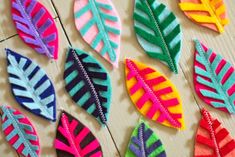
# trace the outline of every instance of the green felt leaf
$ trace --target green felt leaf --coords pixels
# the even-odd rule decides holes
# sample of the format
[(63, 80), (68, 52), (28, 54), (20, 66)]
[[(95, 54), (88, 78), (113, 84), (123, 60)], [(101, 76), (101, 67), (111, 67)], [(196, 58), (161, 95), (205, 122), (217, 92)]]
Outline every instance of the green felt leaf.
[(179, 61), (179, 58), (181, 50), (181, 41), (182, 41), (180, 25), (176, 17), (172, 12), (167, 9), (165, 5), (160, 3), (156, 0), (135, 0), (135, 7), (133, 16), (134, 20), (134, 29), (136, 33), (138, 41), (145, 51), (150, 57), (158, 59), (166, 63), (173, 72), (178, 73), (177, 65)]

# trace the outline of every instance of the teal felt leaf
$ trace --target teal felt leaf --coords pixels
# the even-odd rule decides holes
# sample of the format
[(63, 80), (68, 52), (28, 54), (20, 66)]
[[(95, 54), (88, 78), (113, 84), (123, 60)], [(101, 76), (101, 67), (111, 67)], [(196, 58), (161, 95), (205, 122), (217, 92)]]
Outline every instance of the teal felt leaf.
[(0, 106), (1, 116), (2, 126), (2, 130), (4, 134), (6, 139), (9, 143), (19, 154), (24, 156), (25, 157), (37, 157), (39, 156), (40, 148), (39, 139), (35, 130), (28, 118), (18, 111), (8, 106), (2, 105), (4, 106)]
[(195, 40), (195, 45), (196, 49), (195, 53), (194, 70), (194, 83), (195, 89), (200, 98), (205, 102), (213, 107), (226, 112), (229, 112), (230, 114), (235, 113), (235, 70), (231, 63), (222, 58), (220, 55), (215, 53), (210, 49), (197, 40)]
[(145, 51), (150, 57), (158, 59), (166, 63), (173, 72), (178, 73), (178, 68), (177, 68), (181, 51), (181, 46), (182, 38), (180, 25), (176, 17), (172, 12), (167, 9), (165, 5), (158, 2), (158, 0), (135, 0), (135, 7), (133, 16), (134, 20), (134, 29), (136, 33), (138, 41)]
[(12, 92), (15, 97), (16, 101), (22, 106), (31, 112), (37, 115), (49, 120), (54, 121), (56, 120), (56, 98), (54, 88), (50, 80), (43, 69), (42, 69), (35, 63), (30, 60), (30, 59), (16, 53), (9, 49), (6, 49), (8, 65), (7, 69), (9, 76), (9, 82), (11, 85)]
[(162, 143), (159, 138), (151, 129), (147, 124), (142, 121), (136, 126), (136, 127), (133, 132), (128, 147), (125, 157), (166, 157), (166, 154), (165, 149)]
[(104, 67), (97, 61), (92, 57), (83, 51), (82, 50), (70, 48), (68, 52), (65, 66), (64, 77), (65, 82), (66, 86), (65, 87), (71, 97), (75, 103), (84, 109), (90, 114), (96, 118), (101, 124), (106, 124), (108, 117), (111, 99), (111, 84), (109, 76)]
[(74, 14), (76, 27), (80, 33), (83, 39), (95, 50), (104, 58), (109, 62), (116, 67), (118, 66), (118, 60), (120, 52), (120, 43), (121, 25), (120, 20), (118, 14), (113, 5), (111, 0), (101, 0), (103, 1), (95, 0), (75, 0), (74, 9)]

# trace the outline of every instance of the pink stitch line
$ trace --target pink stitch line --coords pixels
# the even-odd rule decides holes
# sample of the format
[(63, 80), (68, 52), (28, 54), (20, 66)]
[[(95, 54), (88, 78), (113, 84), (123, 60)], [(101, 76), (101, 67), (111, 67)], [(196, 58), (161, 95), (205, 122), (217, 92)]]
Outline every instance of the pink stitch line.
[(140, 75), (137, 70), (132, 64), (133, 64), (132, 61), (131, 61), (127, 59), (127, 65), (130, 70), (135, 73), (136, 77), (136, 78), (141, 84), (145, 90), (146, 91), (150, 94), (150, 98), (155, 105), (159, 104), (158, 109), (162, 112), (163, 112), (167, 119), (171, 123), (175, 126), (177, 127), (181, 127), (181, 124), (177, 121), (170, 116), (172, 115), (170, 115), (168, 110), (166, 110), (164, 106), (161, 102), (154, 94), (152, 90), (145, 81)]

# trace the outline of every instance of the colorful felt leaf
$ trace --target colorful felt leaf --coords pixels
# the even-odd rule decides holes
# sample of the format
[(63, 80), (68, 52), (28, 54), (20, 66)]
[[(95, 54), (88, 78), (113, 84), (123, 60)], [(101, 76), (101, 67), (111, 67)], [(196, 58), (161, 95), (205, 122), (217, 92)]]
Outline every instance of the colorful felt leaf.
[(111, 84), (109, 76), (104, 67), (97, 61), (92, 57), (83, 51), (76, 49), (70, 48), (68, 53), (66, 62), (65, 67), (64, 77), (66, 86), (65, 87), (69, 94), (72, 98), (75, 103), (84, 109), (90, 114), (94, 116), (101, 124), (105, 124), (108, 120), (108, 116), (109, 112), (111, 97)]
[(120, 51), (120, 40), (121, 24), (117, 12), (114, 7), (111, 0), (75, 0), (74, 11), (75, 23), (78, 30), (85, 41), (95, 50), (103, 57), (109, 62), (116, 67), (118, 67), (118, 62)]
[(167, 64), (172, 71), (176, 73), (178, 72), (177, 66), (178, 64), (181, 51), (181, 30), (180, 25), (175, 15), (167, 9), (165, 5), (158, 2), (158, 0), (135, 0), (135, 6), (133, 18), (134, 18), (134, 29), (136, 33), (138, 41), (145, 51), (150, 57), (158, 59), (162, 61)]
[(233, 66), (219, 55), (214, 53), (211, 49), (208, 48), (197, 40), (195, 40), (195, 45), (196, 49), (195, 53), (194, 70), (194, 83), (195, 89), (200, 98), (206, 103), (220, 110), (231, 113), (230, 114), (235, 113), (235, 72)]
[(9, 76), (9, 82), (11, 85), (12, 92), (15, 97), (16, 101), (25, 108), (31, 112), (37, 115), (52, 121), (56, 121), (56, 98), (54, 88), (50, 80), (43, 69), (40, 68), (37, 64), (33, 62), (29, 59), (14, 52), (9, 49), (6, 49), (8, 65), (7, 69)]
[(235, 155), (235, 141), (229, 134), (229, 133), (226, 128), (223, 128), (218, 120), (211, 117), (210, 113), (204, 109), (202, 109), (202, 118), (199, 124), (199, 126), (196, 134), (195, 145), (195, 152), (194, 157), (234, 157)]
[(133, 132), (128, 147), (125, 157), (166, 157), (166, 154), (165, 149), (161, 141), (158, 136), (154, 133), (148, 125), (142, 121), (136, 126), (136, 127)]
[(58, 157), (101, 157), (102, 155), (102, 150), (99, 142), (90, 130), (90, 129), (85, 126), (81, 122), (71, 115), (63, 111), (61, 115), (57, 130), (57, 132), (55, 142), (55, 146), (57, 154)]
[(226, 16), (226, 8), (224, 3), (223, 0), (181, 0), (181, 2), (179, 5), (182, 11), (184, 11), (185, 15), (192, 20), (201, 25), (208, 28), (221, 33), (224, 32), (224, 26), (228, 24), (229, 21)]
[(36, 0), (11, 0), (12, 4), (12, 18), (16, 27), (18, 33), (22, 40), (36, 51), (41, 54), (43, 54), (51, 58), (57, 59), (58, 57), (58, 33), (57, 28), (54, 21), (52, 17), (45, 7), (39, 2)]
[(5, 106), (0, 106), (1, 113), (2, 129), (8, 143), (21, 155), (25, 157), (39, 157), (40, 148), (39, 141), (36, 131), (31, 123), (26, 116), (25, 116), (20, 112), (8, 106), (3, 105)]
[(182, 104), (179, 93), (174, 85), (164, 76), (159, 72), (150, 67), (138, 62), (126, 59), (126, 83), (128, 91), (132, 101), (135, 105), (141, 114), (148, 118), (167, 126), (182, 129), (184, 129), (184, 122), (183, 115)]

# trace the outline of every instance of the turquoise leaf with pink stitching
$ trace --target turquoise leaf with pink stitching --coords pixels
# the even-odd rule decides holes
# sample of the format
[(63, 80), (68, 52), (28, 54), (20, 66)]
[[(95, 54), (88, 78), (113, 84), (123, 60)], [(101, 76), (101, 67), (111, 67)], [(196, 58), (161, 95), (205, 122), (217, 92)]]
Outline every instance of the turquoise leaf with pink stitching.
[(18, 33), (20, 37), (27, 45), (31, 47), (37, 52), (45, 55), (49, 58), (57, 59), (58, 57), (58, 31), (53, 18), (47, 10), (41, 3), (36, 0), (11, 0), (12, 6), (12, 18), (16, 27)]
[(101, 157), (102, 155), (102, 150), (100, 144), (98, 140), (93, 134), (88, 127), (87, 127), (81, 123), (81, 122), (71, 115), (63, 111), (61, 115), (57, 130), (57, 132), (54, 147), (56, 148), (57, 156), (60, 157)]
[(36, 131), (31, 123), (28, 119), (28, 118), (18, 111), (8, 106), (3, 105), (5, 106), (0, 106), (0, 110), (2, 115), (1, 117), (2, 125), (2, 129), (8, 143), (21, 155), (25, 157), (39, 157), (40, 148), (39, 141)]
[(114, 66), (116, 67), (118, 66), (118, 62), (120, 51), (120, 40), (121, 24), (117, 12), (112, 4), (111, 0), (75, 0), (74, 11), (75, 22), (76, 26), (84, 40), (97, 52), (104, 58)]
[(194, 81), (195, 89), (200, 98), (206, 103), (220, 110), (233, 114), (235, 113), (235, 76), (234, 67), (229, 62), (224, 59), (218, 54), (215, 53), (210, 49), (197, 40), (195, 40), (195, 45), (196, 49), (195, 53), (194, 70)]

